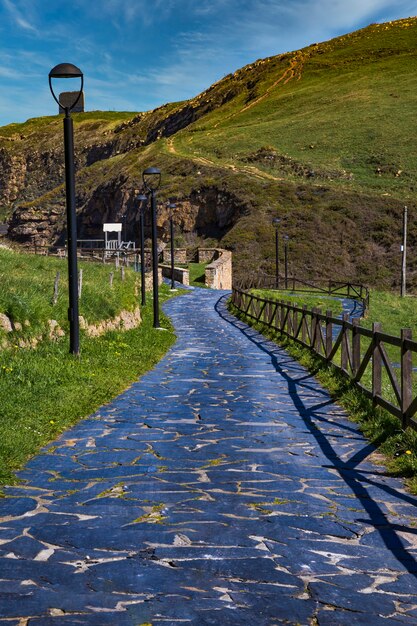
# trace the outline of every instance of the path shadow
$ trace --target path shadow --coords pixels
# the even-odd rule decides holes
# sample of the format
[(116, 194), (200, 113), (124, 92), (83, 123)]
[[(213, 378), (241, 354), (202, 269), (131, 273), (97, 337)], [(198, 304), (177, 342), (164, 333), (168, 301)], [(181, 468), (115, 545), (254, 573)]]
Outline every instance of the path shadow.
[[(370, 519), (357, 519), (357, 521), (374, 526), (387, 548), (409, 573), (417, 577), (417, 561), (402, 543), (399, 533), (417, 534), (417, 529), (399, 524), (390, 522), (378, 503), (371, 496), (366, 488), (374, 486), (404, 503), (417, 507), (417, 497), (403, 493), (391, 485), (383, 484), (371, 476), (378, 476), (378, 472), (359, 470), (358, 465), (366, 459), (377, 448), (368, 442), (348, 460), (342, 460), (324, 432), (318, 428), (318, 421), (324, 428), (328, 423), (334, 427), (335, 423), (318, 412), (324, 407), (335, 403), (330, 399), (309, 407), (305, 405), (301, 393), (309, 388), (328, 398), (328, 393), (320, 389), (312, 374), (308, 373), (303, 367), (291, 358), (285, 350), (266, 338), (260, 333), (235, 317), (227, 310), (226, 304), (229, 294), (223, 296), (216, 302), (215, 309), (220, 317), (235, 327), (261, 350), (268, 354), (275, 369), (286, 382), (288, 387), (288, 392), (303, 422), (317, 442), (329, 462), (324, 468), (337, 470), (344, 482), (352, 491), (368, 514)], [(340, 429), (361, 435), (353, 425), (339, 424)], [(290, 364), (294, 365), (292, 373)], [(330, 435), (334, 440), (334, 432)]]

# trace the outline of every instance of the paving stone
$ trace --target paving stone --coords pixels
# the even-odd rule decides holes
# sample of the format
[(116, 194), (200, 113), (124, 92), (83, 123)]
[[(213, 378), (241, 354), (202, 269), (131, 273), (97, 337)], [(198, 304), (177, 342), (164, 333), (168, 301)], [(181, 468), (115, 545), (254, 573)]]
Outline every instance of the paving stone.
[[(309, 584), (309, 590), (313, 598), (320, 603), (334, 607), (359, 613), (367, 613), (386, 618), (395, 612), (394, 598), (383, 594), (361, 593), (361, 587), (363, 584), (369, 587), (370, 580), (368, 577), (360, 575), (352, 575), (346, 583), (346, 586), (338, 584), (339, 578), (326, 582), (313, 582)], [(354, 582), (359, 577), (362, 583)]]

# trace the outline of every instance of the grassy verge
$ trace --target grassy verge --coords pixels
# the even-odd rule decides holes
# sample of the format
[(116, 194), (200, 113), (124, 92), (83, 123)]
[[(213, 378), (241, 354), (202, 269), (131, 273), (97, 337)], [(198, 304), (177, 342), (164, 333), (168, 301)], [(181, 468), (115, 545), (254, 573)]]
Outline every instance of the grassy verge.
[(417, 495), (417, 434), (410, 429), (402, 431), (398, 419), (379, 407), (374, 407), (371, 402), (332, 366), (325, 363), (322, 359), (293, 341), (280, 335), (280, 333), (272, 330), (263, 324), (257, 324), (239, 312), (233, 305), (229, 303), (229, 310), (239, 319), (254, 327), (268, 337), (287, 350), (291, 356), (297, 360), (311, 372), (329, 392), (332, 398), (346, 410), (352, 420), (357, 423), (360, 429), (384, 457), (384, 463), (389, 474), (406, 478), (410, 490)]
[(259, 297), (276, 301), (290, 302), (295, 305), (301, 307), (305, 304), (309, 310), (315, 307), (320, 308), (324, 312), (328, 310), (332, 311), (333, 315), (339, 315), (342, 311), (342, 305), (341, 301), (335, 298), (328, 298), (319, 293), (295, 293), (290, 290), (284, 290), (252, 289), (250, 292)]
[[(69, 354), (67, 310), (66, 260), (38, 257), (0, 249), (0, 280), (2, 287), (0, 295), (0, 312), (12, 320), (15, 327), (12, 332), (0, 330), (0, 451), (0, 484), (15, 482), (15, 472), (44, 445), (54, 439), (57, 435), (119, 394), (142, 374), (154, 366), (174, 341), (174, 333), (168, 319), (161, 315), (161, 320), (168, 333), (153, 329), (152, 305), (142, 307), (142, 323), (137, 329), (113, 331), (96, 338), (89, 337), (81, 330), (81, 356), (78, 360)], [(127, 267), (122, 281), (121, 272), (113, 267), (90, 263), (83, 265), (83, 289), (80, 301), (80, 312), (91, 324), (113, 318), (123, 310), (133, 311), (138, 305), (138, 275)], [(52, 319), (56, 320), (66, 335), (54, 341), (48, 341), (48, 321)], [(52, 300), (54, 281), (57, 271), (61, 272), (58, 300), (54, 306)], [(38, 341), (36, 348), (21, 348), (21, 341), (36, 337)], [(160, 294), (161, 301), (169, 297), (168, 286), (162, 285)], [(109, 280), (110, 272), (114, 273), (113, 286)]]
[[(127, 331), (110, 332), (99, 338), (92, 339), (81, 335), (82, 355), (79, 360), (68, 354), (68, 337), (55, 342), (42, 342), (36, 350), (9, 349), (0, 353), (0, 484), (14, 482), (14, 472), (22, 466), (28, 458), (66, 429), (110, 400), (125, 389), (142, 374), (154, 366), (172, 344), (175, 338), (171, 325), (166, 317), (161, 315), (162, 324), (169, 332), (162, 332), (152, 327), (152, 307), (148, 305), (142, 309), (143, 321), (138, 328)], [(161, 290), (161, 300), (167, 297), (167, 289), (164, 285)]]
[(417, 317), (416, 313), (417, 303), (417, 296), (409, 296), (402, 298), (398, 295), (390, 292), (372, 290), (370, 297), (370, 305), (362, 325), (371, 328), (373, 322), (382, 322), (383, 332), (398, 336), (401, 328), (411, 328), (417, 337)]

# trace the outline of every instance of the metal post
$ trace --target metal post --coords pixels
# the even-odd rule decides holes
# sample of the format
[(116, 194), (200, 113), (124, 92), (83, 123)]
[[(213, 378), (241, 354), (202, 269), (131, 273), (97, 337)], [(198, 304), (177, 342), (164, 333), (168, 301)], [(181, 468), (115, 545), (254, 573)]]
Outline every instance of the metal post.
[(285, 240), (284, 251), (285, 273), (285, 289), (288, 289), (288, 241), (287, 239)]
[(79, 322), (78, 299), (78, 282), (77, 259), (77, 231), (76, 218), (75, 195), (75, 176), (74, 155), (73, 132), (73, 124), (69, 109), (65, 109), (64, 121), (65, 178), (66, 183), (67, 236), (68, 244), (68, 269), (69, 291), (69, 302), (68, 317), (70, 325), (70, 354), (79, 355)]
[(174, 230), (173, 221), (173, 217), (171, 214), (170, 219), (170, 228), (171, 250), (171, 290), (175, 290), (174, 271)]
[(404, 206), (403, 215), (403, 233), (402, 256), (401, 281), (401, 290), (400, 294), (403, 298), (406, 294), (406, 263), (407, 241), (407, 206)]
[(157, 237), (157, 226), (156, 203), (156, 197), (155, 190), (151, 189), (151, 216), (152, 222), (151, 226), (152, 230), (152, 252), (153, 274), (153, 328), (160, 328), (159, 319), (159, 295), (158, 291), (159, 287), (158, 282), (158, 260)]
[(276, 264), (275, 262), (276, 268), (276, 289), (279, 289), (279, 238), (278, 227), (276, 228), (275, 237), (275, 250)]
[(141, 250), (140, 254), (141, 272), (141, 303), (143, 307), (146, 303), (146, 297), (145, 274), (145, 262), (144, 239), (144, 212), (143, 207), (140, 213), (140, 242)]

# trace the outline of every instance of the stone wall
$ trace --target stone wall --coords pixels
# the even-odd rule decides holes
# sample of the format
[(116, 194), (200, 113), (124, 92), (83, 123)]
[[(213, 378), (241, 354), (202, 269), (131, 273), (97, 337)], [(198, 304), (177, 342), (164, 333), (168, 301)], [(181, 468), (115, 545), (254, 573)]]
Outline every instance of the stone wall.
[[(187, 286), (189, 285), (189, 270), (186, 268), (182, 268), (174, 267), (174, 280), (178, 282)], [(160, 265), (162, 272), (163, 277), (171, 279), (171, 265)]]
[[(153, 291), (153, 276), (152, 272), (146, 272), (145, 275), (145, 290), (148, 291)], [(163, 281), (162, 273), (162, 269), (160, 266), (158, 269), (158, 285), (161, 285)]]
[[(174, 248), (174, 263), (178, 263), (183, 264), (187, 263), (187, 258), (186, 249)], [(163, 251), (162, 255), (163, 257), (163, 263), (171, 263), (171, 253), (170, 246), (167, 246)]]
[(228, 290), (232, 288), (232, 253), (229, 251), (221, 249), (205, 249), (199, 248), (198, 253), (198, 262), (209, 263), (206, 267), (205, 272), (205, 283), (207, 287), (215, 289), (223, 289)]

